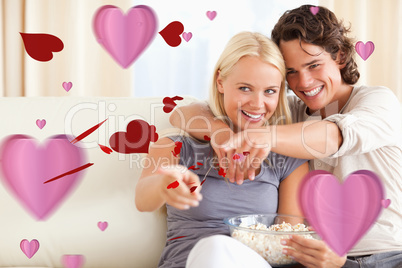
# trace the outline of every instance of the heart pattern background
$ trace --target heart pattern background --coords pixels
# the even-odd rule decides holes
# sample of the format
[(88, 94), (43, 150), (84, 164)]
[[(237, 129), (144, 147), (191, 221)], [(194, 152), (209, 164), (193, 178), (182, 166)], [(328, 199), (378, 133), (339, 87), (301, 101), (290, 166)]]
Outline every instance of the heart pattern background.
[[(131, 13), (135, 8), (137, 13), (142, 7), (138, 6), (131, 9), (125, 14), (117, 7), (113, 6), (104, 6), (97, 12), (93, 22), (95, 37), (99, 43), (121, 67), (126, 68), (133, 64), (152, 42), (156, 32), (156, 14), (150, 15), (145, 15), (150, 21), (154, 21), (155, 27), (148, 31), (148, 34), (141, 34), (136, 31), (134, 35), (138, 37), (137, 40), (132, 42), (135, 48), (119, 51), (117, 47), (129, 42), (124, 39), (133, 28), (138, 29), (145, 25), (143, 23), (135, 19), (136, 26), (126, 21), (132, 21)], [(14, 194), (19, 202), (23, 203), (27, 210), (38, 220), (45, 220), (52, 215), (68, 196), (72, 189), (66, 187), (66, 195), (53, 200), (47, 209), (32, 208), (34, 203), (31, 199), (22, 200), (25, 195), (19, 193), (16, 189)], [(174, 30), (165, 34), (162, 29), (160, 33), (162, 37), (168, 45), (174, 47), (180, 45), (181, 41), (180, 35), (187, 43), (191, 40), (193, 36), (191, 32), (184, 32), (184, 26), (178, 21)], [(356, 51), (363, 60), (367, 60), (374, 51), (374, 44), (371, 42), (364, 43), (359, 41), (356, 45)], [(28, 258), (32, 258), (39, 248), (39, 243), (36, 239), (29, 242), (27, 239), (23, 244), (21, 240), (21, 249)], [(48, 47), (46, 53), (48, 54), (38, 55), (39, 52), (31, 53), (31, 57), (40, 61), (47, 61), (58, 55), (53, 52), (60, 52), (63, 48), (54, 48)], [(73, 261), (69, 264), (63, 261), (64, 267), (81, 267), (83, 264), (82, 255), (65, 255), (68, 256), (80, 256), (82, 257), (69, 257)], [(29, 36), (26, 34), (21, 34), (28, 54), (29, 46), (24, 36), (37, 38), (42, 37), (58, 39), (56, 36)], [(217, 11), (207, 11), (206, 16), (212, 22), (217, 16)], [(164, 108), (167, 112), (171, 112), (176, 103), (167, 101)], [(39, 129), (43, 129), (46, 124), (46, 120), (42, 119), (37, 119), (36, 124)], [(62, 87), (67, 93), (72, 87), (72, 82), (63, 82)], [(98, 228), (103, 232), (107, 227), (107, 222), (98, 222)], [(384, 209), (390, 205), (390, 200), (382, 199), (380, 203)], [(317, 9), (310, 9), (314, 16), (319, 10), (317, 6)], [(37, 153), (43, 147), (37, 146)], [(146, 8), (140, 12), (146, 13)], [(58, 41), (52, 41), (54, 45)], [(32, 138), (32, 144), (36, 143)], [(23, 160), (19, 164), (24, 165)], [(39, 171), (34, 171), (34, 173), (39, 173)], [(77, 184), (80, 179), (76, 179)], [(113, 31), (118, 33), (111, 34)], [(205, 12), (203, 15), (205, 20)], [(204, 139), (209, 139), (209, 136)], [(58, 81), (58, 87), (60, 86)]]

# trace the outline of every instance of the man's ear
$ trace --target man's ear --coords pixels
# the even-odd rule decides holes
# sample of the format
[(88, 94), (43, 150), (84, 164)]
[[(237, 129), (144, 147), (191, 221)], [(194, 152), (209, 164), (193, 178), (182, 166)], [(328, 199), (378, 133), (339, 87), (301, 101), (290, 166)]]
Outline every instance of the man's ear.
[(224, 93), (223, 80), (220, 74), (220, 72), (218, 69), (217, 74), (216, 83), (218, 91), (223, 94)]
[(346, 56), (344, 52), (340, 51), (337, 54), (336, 61), (338, 65), (340, 70), (343, 70), (341, 69), (345, 68), (346, 64)]

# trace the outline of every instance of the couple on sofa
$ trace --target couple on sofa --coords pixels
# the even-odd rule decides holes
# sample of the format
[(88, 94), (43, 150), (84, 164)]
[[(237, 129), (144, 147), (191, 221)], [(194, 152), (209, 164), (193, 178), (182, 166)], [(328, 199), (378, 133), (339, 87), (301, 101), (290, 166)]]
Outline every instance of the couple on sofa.
[[(296, 236), (281, 242), (293, 248), (283, 252), (306, 267), (402, 267), (402, 150), (399, 144), (401, 119), (399, 101), (389, 89), (382, 87), (353, 86), (360, 78), (354, 58), (354, 44), (346, 35), (348, 31), (332, 12), (322, 6), (315, 15), (309, 10), (312, 6), (305, 5), (284, 13), (274, 28), (270, 39), (258, 33), (243, 32), (236, 35), (227, 44), (214, 69), (208, 104), (198, 103), (176, 109), (171, 117), (171, 124), (187, 131), (191, 136), (173, 136), (159, 139), (150, 149), (147, 157), (155, 160), (150, 163), (161, 163), (162, 158), (170, 167), (145, 167), (136, 188), (136, 205), (139, 211), (154, 211), (166, 205), (168, 227), (166, 244), (158, 267), (271, 267), (268, 263), (254, 251), (229, 236), (229, 231), (222, 218), (239, 214), (270, 213), (301, 215), (296, 196), (301, 181), (311, 168), (329, 171), (342, 180), (355, 170), (366, 169), (375, 172), (383, 181), (387, 198), (391, 200), (391, 205), (385, 209), (370, 230), (346, 256), (338, 256), (323, 241), (311, 240)], [(285, 80), (298, 98), (286, 95)]]

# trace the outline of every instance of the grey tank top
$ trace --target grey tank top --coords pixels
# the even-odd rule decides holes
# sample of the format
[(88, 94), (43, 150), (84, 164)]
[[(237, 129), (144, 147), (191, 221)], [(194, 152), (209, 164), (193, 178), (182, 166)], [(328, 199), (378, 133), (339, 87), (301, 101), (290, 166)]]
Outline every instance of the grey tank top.
[(219, 173), (216, 160), (213, 160), (213, 150), (209, 143), (203, 143), (188, 137), (174, 136), (169, 139), (182, 144), (180, 155), (180, 164), (189, 168), (200, 177), (200, 181), (204, 181), (201, 191), (203, 198), (198, 207), (193, 207), (188, 210), (179, 210), (167, 204), (167, 240), (158, 267), (168, 268), (177, 267), (184, 267), (189, 253), (193, 246), (202, 238), (217, 234), (230, 235), (229, 229), (223, 222), (223, 218), (241, 214), (276, 213), (278, 205), (278, 191), (279, 183), (289, 175), (306, 160), (293, 158), (270, 152), (266, 161), (262, 163), (260, 172), (253, 181), (245, 180), (243, 184), (239, 185), (227, 182)]

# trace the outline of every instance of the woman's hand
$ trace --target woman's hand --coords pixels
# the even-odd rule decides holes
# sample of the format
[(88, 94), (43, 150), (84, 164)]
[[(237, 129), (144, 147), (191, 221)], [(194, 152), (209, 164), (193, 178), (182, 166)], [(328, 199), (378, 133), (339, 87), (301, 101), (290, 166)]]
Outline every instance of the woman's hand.
[(248, 129), (235, 134), (233, 133), (219, 133), (219, 136), (213, 136), (211, 144), (219, 159), (220, 166), (227, 170), (227, 176), (232, 183), (236, 181), (239, 185), (243, 183), (246, 174), (250, 180), (254, 180), (256, 171), (261, 165), (262, 161), (264, 161), (268, 155), (271, 149), (271, 136), (268, 128), (261, 128), (259, 129)]
[(159, 168), (157, 172), (163, 176), (161, 187), (161, 194), (166, 203), (178, 209), (187, 209), (198, 206), (200, 201), (202, 200), (202, 196), (200, 193), (200, 183), (198, 175), (192, 172), (185, 167), (180, 165), (175, 165), (164, 168)]
[(335, 253), (326, 245), (324, 241), (312, 239), (308, 239), (297, 235), (292, 235), (290, 239), (285, 239), (280, 242), (285, 245), (295, 249), (288, 248), (284, 249), (283, 253), (293, 258), (298, 262), (303, 265), (307, 267), (315, 267), (330, 268), (341, 267), (345, 264), (346, 260), (346, 256), (340, 257)]

